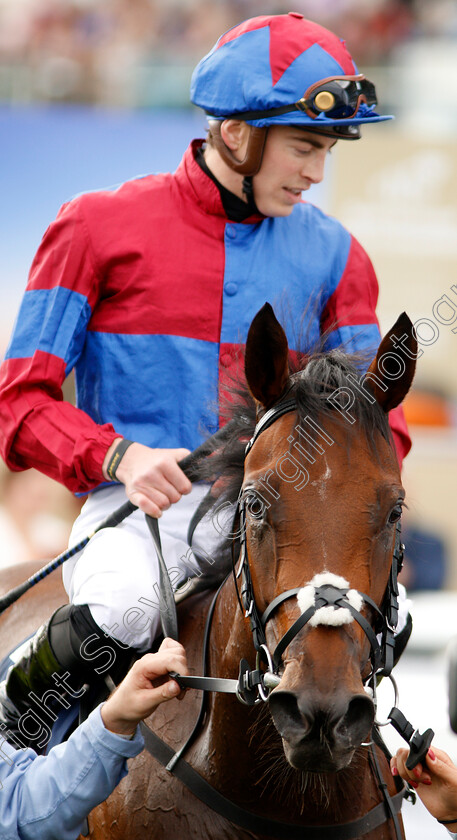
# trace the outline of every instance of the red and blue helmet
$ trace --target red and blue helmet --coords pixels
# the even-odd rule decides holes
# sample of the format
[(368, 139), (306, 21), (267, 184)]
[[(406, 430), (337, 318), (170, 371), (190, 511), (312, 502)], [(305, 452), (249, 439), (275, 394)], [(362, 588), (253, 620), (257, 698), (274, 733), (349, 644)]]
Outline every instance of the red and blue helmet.
[(376, 98), (374, 86), (358, 70), (343, 41), (327, 29), (306, 19), (299, 13), (292, 12), (288, 14), (254, 17), (236, 26), (221, 36), (213, 48), (199, 63), (193, 73), (191, 85), (191, 101), (204, 109), (210, 120), (220, 121), (230, 118), (242, 119), (252, 126), (262, 128), (274, 125), (295, 125), (322, 133), (354, 140), (360, 136), (359, 125), (387, 120), (393, 118), (375, 113)]

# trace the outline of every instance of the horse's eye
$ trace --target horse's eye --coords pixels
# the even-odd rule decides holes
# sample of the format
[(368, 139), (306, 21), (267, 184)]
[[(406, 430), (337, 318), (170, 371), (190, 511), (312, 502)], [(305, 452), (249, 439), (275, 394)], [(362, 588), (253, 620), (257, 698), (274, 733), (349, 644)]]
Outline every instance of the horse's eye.
[(246, 508), (246, 512), (253, 518), (257, 520), (262, 520), (265, 516), (266, 506), (264, 500), (252, 490), (248, 490), (244, 496)]
[(398, 503), (393, 509), (390, 514), (389, 517), (388, 521), (391, 525), (395, 523), (401, 518), (402, 514), (402, 504)]

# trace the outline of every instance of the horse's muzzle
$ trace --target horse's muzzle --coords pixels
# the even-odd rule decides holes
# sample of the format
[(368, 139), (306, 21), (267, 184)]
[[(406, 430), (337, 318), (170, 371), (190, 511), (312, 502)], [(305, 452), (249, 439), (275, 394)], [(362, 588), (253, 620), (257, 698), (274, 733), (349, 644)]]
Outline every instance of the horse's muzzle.
[(283, 740), (283, 746), (286, 758), (294, 768), (312, 772), (333, 772), (344, 768), (350, 763), (356, 748), (369, 738), (375, 715), (374, 705), (371, 699), (365, 694), (348, 695), (344, 693), (331, 697), (321, 696), (312, 692), (301, 695), (291, 691), (278, 689), (271, 693), (269, 700), (270, 711), (276, 728)]

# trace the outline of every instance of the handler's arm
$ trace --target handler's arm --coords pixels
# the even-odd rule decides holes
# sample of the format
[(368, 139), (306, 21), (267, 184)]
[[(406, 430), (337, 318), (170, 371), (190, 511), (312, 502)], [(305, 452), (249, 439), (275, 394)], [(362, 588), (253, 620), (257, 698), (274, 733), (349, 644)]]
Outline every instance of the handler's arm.
[(74, 732), (68, 741), (53, 748), (47, 756), (38, 756), (31, 750), (14, 752), (5, 742), (2, 746), (2, 765), (0, 775), (2, 786), (0, 793), (0, 813), (1, 835), (4, 840), (49, 840), (75, 840), (82, 830), (85, 818), (96, 805), (105, 800), (127, 772), (125, 759), (136, 755), (143, 749), (143, 740), (139, 730), (132, 740), (126, 740), (104, 729), (99, 706), (82, 725)]
[[(160, 703), (177, 696), (180, 691), (178, 684), (166, 677), (169, 670), (187, 674), (185, 655), (182, 646), (166, 638), (157, 654), (148, 654), (136, 663), (116, 691), (103, 706), (94, 710), (89, 717), (71, 736), (68, 741), (53, 748), (47, 756), (38, 756), (32, 750), (16, 751), (4, 741), (0, 743), (0, 837), (6, 840), (76, 840), (83, 826), (84, 819), (96, 805), (105, 800), (127, 772), (126, 759), (137, 755), (143, 749), (143, 739), (137, 727), (138, 721), (145, 717)], [(161, 685), (152, 684), (158, 677)]]
[(444, 751), (434, 747), (427, 753), (425, 766), (420, 764), (410, 772), (406, 767), (406, 759), (409, 751), (405, 749), (399, 749), (391, 761), (392, 774), (400, 776), (411, 783), (427, 809), (438, 821), (443, 822), (450, 832), (457, 832), (457, 768), (449, 757)]

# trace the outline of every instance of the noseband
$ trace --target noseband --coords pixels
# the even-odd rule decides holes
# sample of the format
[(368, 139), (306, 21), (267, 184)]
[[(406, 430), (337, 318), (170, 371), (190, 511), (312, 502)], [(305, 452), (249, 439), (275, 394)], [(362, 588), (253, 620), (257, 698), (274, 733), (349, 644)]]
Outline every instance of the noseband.
[[(260, 615), (255, 599), (247, 549), (246, 532), (246, 494), (241, 494), (234, 519), (238, 523), (239, 541), (239, 565), (234, 577), (241, 578), (240, 604), (250, 622), (254, 646), (257, 652), (257, 664), (255, 672), (250, 672), (242, 665), (237, 697), (249, 705), (256, 702), (256, 692), (261, 700), (268, 700), (269, 692), (281, 681), (278, 672), (284, 651), (301, 630), (321, 607), (330, 607), (335, 611), (343, 608), (348, 610), (364, 632), (370, 644), (371, 671), (365, 682), (373, 688), (377, 676), (389, 676), (394, 665), (394, 635), (398, 619), (398, 588), (397, 577), (402, 567), (404, 547), (401, 541), (401, 524), (397, 521), (394, 551), (389, 578), (381, 610), (367, 594), (357, 591), (364, 604), (369, 606), (376, 616), (375, 626), (381, 643), (369, 622), (348, 600), (348, 589), (328, 584), (324, 584), (315, 588), (314, 603), (306, 609), (281, 638), (273, 652), (269, 651), (265, 632), (267, 623), (277, 608), (287, 600), (297, 595), (302, 587), (287, 590), (276, 597)], [(260, 435), (283, 415), (296, 410), (296, 400), (288, 400), (278, 404), (266, 412), (258, 423), (251, 438), (246, 447), (245, 458), (249, 453)], [(261, 658), (266, 660), (267, 672), (262, 674), (259, 667)]]

